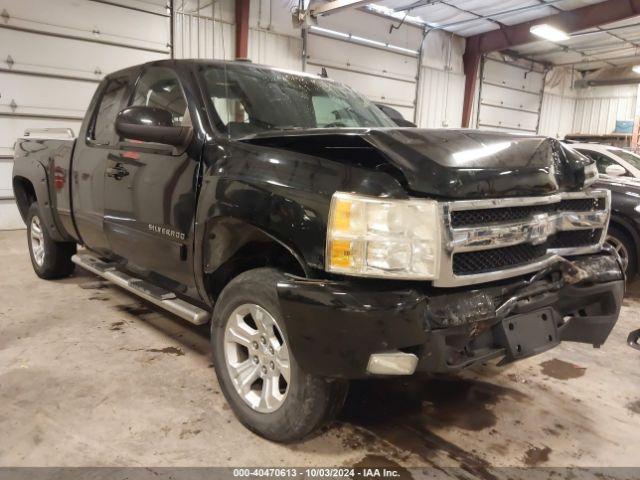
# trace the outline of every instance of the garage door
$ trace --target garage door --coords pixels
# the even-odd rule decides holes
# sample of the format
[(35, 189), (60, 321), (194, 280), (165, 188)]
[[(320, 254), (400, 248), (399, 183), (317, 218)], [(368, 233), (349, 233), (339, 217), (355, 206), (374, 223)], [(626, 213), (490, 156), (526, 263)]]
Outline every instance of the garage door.
[(165, 0), (119, 0), (115, 1), (73, 0), (0, 0), (0, 229), (23, 228), (23, 224), (14, 205), (11, 178), (14, 141), (28, 128), (71, 128), (77, 133), (86, 108), (101, 78), (107, 73), (136, 64), (170, 57), (170, 25)]
[(509, 63), (491, 58), (485, 58), (482, 67), (477, 125), (481, 129), (500, 130), (525, 133), (536, 134), (538, 127), (542, 102), (542, 95), (544, 84), (544, 73), (539, 65), (527, 66)]
[(367, 13), (358, 11), (350, 11), (326, 17), (318, 27), (312, 27), (309, 31), (307, 46), (306, 71), (320, 73), (324, 67), (331, 78), (345, 83), (366, 96), (372, 101), (390, 106), (401, 112), (406, 119), (413, 120), (418, 62), (417, 48), (420, 44), (422, 37), (421, 31), (414, 27), (405, 27), (406, 31), (389, 34), (389, 21)]

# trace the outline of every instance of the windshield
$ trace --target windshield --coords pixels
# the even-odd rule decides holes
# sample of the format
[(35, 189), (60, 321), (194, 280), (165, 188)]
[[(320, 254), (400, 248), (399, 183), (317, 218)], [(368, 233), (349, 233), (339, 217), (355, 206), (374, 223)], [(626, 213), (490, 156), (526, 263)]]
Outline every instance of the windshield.
[(263, 68), (229, 64), (206, 66), (201, 70), (208, 96), (219, 118), (219, 128), (234, 138), (269, 131), (296, 129), (381, 127), (391, 127), (396, 126), (387, 116), (365, 98), (346, 86), (319, 78)]
[(635, 168), (640, 169), (640, 156), (628, 151), (622, 150), (613, 150), (612, 153), (619, 157), (630, 164)]

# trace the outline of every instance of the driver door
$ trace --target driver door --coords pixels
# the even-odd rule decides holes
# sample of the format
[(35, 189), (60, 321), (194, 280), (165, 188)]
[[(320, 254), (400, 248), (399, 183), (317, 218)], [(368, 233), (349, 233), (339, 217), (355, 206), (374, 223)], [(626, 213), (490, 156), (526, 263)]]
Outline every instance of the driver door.
[[(193, 270), (192, 247), (200, 154), (200, 149), (191, 145), (179, 148), (168, 145), (128, 140), (121, 138), (117, 149), (110, 152), (105, 171), (105, 229), (112, 251), (133, 272), (173, 291), (188, 294), (195, 292)], [(150, 67), (142, 71), (138, 79), (128, 106), (146, 106), (160, 108), (171, 112), (173, 126), (183, 126), (191, 124), (183, 87), (177, 73), (172, 69), (164, 67)]]

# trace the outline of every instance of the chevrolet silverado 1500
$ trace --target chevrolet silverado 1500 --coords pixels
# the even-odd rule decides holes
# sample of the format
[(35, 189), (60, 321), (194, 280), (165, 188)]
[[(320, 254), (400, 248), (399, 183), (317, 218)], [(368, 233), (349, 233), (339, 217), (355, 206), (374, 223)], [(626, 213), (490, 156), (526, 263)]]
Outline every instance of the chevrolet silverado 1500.
[(38, 276), (49, 280), (70, 275), (76, 264), (191, 322), (211, 325), (212, 357), (220, 386), (237, 417), (250, 429), (275, 441), (296, 441), (318, 428), (341, 408), (350, 379), (421, 372), (451, 372), (492, 359), (506, 363), (537, 354), (566, 341), (602, 345), (617, 320), (625, 287), (618, 256), (604, 244), (610, 212), (610, 192), (590, 188), (597, 175), (591, 161), (549, 138), (471, 130), (398, 128), (384, 113), (349, 87), (327, 79), (240, 62), (179, 60), (154, 62), (109, 74), (98, 87), (76, 139), (52, 138), (58, 131), (30, 132), (16, 142), (13, 184), (19, 210), (26, 223), (32, 264)]

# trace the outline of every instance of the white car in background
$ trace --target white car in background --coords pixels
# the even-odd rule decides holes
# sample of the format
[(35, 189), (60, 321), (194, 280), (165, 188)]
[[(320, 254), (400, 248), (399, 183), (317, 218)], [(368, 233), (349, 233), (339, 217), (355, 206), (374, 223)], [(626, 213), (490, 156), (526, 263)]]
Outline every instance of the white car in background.
[(584, 143), (570, 143), (569, 146), (573, 149), (595, 160), (599, 174), (614, 177), (618, 177), (625, 176), (640, 179), (640, 156), (634, 153), (624, 149), (607, 145)]

